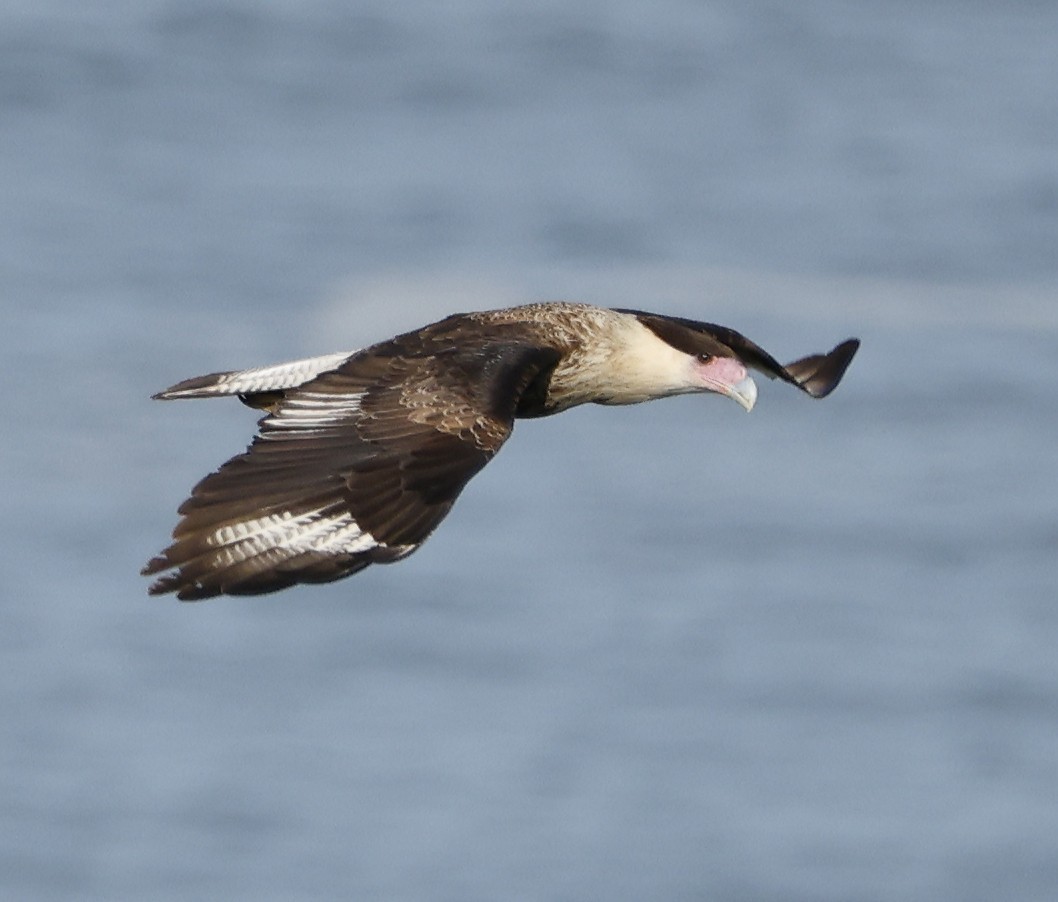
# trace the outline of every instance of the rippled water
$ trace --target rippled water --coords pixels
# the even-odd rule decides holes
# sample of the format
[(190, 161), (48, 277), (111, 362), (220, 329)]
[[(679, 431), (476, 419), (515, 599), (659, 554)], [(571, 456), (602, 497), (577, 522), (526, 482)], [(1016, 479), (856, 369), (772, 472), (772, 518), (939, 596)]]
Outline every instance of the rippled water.
[[(0, 649), (0, 889), (18, 899), (367, 899), (1052, 900), (1058, 893), (1058, 473), (1058, 153), (1058, 13), (1041, 4), (666, 2), (647, 5), (222, 3), (9, 4), (0, 14), (0, 349), (7, 373)], [(559, 296), (725, 321), (788, 360), (858, 333), (865, 344), (844, 385), (823, 403), (766, 383), (753, 414), (701, 396), (524, 423), (420, 553), (330, 586), (191, 606), (147, 597), (137, 568), (162, 545), (192, 482), (249, 441), (255, 414), (233, 403), (151, 404), (148, 394), (187, 375), (363, 345), (454, 311)]]

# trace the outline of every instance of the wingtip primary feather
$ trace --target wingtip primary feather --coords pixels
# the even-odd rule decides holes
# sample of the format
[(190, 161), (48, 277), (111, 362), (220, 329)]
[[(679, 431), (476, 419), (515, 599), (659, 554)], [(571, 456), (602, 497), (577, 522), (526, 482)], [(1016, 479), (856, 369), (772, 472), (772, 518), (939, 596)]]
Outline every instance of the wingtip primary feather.
[(838, 386), (860, 345), (860, 339), (851, 338), (835, 346), (829, 353), (810, 355), (788, 364), (784, 368), (793, 378), (797, 385), (814, 398), (824, 398)]
[(168, 400), (198, 398), (229, 394), (225, 387), (225, 380), (236, 374), (231, 371), (213, 373), (183, 380), (151, 396), (152, 400)]

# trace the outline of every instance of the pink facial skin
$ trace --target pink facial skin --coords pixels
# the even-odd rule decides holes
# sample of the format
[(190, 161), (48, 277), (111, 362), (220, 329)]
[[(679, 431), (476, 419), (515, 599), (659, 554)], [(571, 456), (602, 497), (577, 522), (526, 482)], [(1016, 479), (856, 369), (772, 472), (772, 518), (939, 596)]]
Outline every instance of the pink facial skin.
[(752, 409), (757, 395), (757, 389), (753, 380), (749, 377), (746, 367), (736, 358), (719, 356), (695, 363), (697, 376), (706, 390), (717, 392), (733, 399), (748, 411)]

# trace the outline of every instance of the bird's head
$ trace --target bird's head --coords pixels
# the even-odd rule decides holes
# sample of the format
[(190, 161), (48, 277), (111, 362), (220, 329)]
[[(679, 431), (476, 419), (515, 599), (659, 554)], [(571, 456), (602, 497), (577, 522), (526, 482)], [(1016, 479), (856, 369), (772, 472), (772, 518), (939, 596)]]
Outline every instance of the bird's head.
[[(760, 347), (733, 329), (708, 323), (629, 310), (621, 312), (633, 316), (668, 349), (669, 373), (672, 385), (664, 394), (703, 391), (713, 392), (732, 398), (748, 411), (752, 409), (757, 395), (757, 387), (747, 372), (752, 369), (772, 379), (780, 379), (793, 385), (815, 398), (825, 397), (837, 386), (859, 347), (858, 339), (847, 339), (825, 354), (814, 354), (783, 365)], [(655, 354), (660, 360), (665, 354)]]
[(748, 411), (754, 406), (758, 388), (748, 373), (747, 365), (736, 352), (713, 336), (668, 319), (647, 320), (621, 311), (622, 317), (612, 334), (605, 369), (588, 377), (598, 381), (590, 399), (603, 404), (630, 404), (680, 394), (707, 392), (719, 394), (733, 399)]

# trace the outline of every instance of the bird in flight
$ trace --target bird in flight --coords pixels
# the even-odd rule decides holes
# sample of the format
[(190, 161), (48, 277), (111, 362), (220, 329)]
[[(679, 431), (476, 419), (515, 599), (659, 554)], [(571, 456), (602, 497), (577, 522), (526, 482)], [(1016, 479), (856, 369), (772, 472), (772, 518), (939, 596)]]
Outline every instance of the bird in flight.
[(564, 302), (550, 302), (456, 315), (361, 350), (187, 379), (154, 396), (157, 400), (235, 396), (249, 406), (267, 411), (249, 448), (200, 481), (181, 507), (170, 545), (143, 568), (143, 575), (157, 575), (149, 594), (175, 593), (180, 600), (267, 593), (302, 583), (325, 583), (356, 573), (371, 564), (399, 561), (418, 549), (445, 516), (468, 481), (489, 462), (510, 435), (515, 419), (548, 416), (585, 403), (624, 405), (685, 393), (710, 392), (729, 397), (749, 411), (758, 391), (748, 369), (783, 380), (820, 399), (836, 388), (860, 344), (849, 338), (825, 354), (814, 354), (784, 365), (733, 329), (677, 317)]

